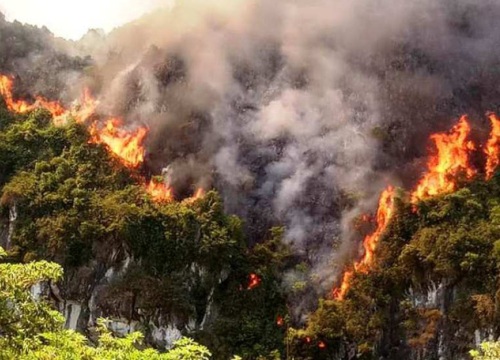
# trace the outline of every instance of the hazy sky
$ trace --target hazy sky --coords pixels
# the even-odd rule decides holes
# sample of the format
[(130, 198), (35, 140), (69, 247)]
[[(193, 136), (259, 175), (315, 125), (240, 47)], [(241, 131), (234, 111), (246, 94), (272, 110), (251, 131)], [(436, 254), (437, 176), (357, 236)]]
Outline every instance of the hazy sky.
[(90, 28), (101, 28), (108, 31), (160, 6), (171, 4), (172, 0), (57, 0), (0, 0), (0, 11), (4, 13), (8, 21), (17, 20), (22, 22), (40, 26), (45, 25), (56, 35), (72, 39), (78, 39)]

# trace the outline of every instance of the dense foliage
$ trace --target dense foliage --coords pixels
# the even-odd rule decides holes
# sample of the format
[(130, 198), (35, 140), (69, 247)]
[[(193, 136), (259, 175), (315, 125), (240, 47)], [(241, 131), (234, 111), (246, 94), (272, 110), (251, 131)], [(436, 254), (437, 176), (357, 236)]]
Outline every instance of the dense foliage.
[[(143, 347), (150, 339), (147, 326), (122, 338), (114, 337), (105, 322), (93, 323), (94, 330), (79, 328), (92, 337), (93, 343), (80, 333), (63, 329), (64, 320), (52, 303), (34, 299), (28, 289), (43, 280), (60, 285), (66, 298), (90, 302), (88, 289), (96, 289), (97, 315), (148, 324), (163, 318), (185, 330), (190, 323), (189, 335), (209, 348), (215, 358), (225, 359), (236, 353), (245, 359), (275, 359), (286, 356), (302, 359), (334, 358), (339, 355), (363, 359), (408, 357), (411, 353), (425, 359), (430, 349), (442, 342), (462, 354), (468, 354), (478, 329), (486, 330), (489, 336), (498, 337), (500, 330), (499, 266), (500, 262), (500, 175), (487, 182), (478, 179), (463, 185), (461, 190), (411, 205), (403, 191), (396, 198), (396, 213), (376, 251), (376, 262), (369, 273), (356, 273), (345, 301), (322, 300), (303, 330), (286, 329), (291, 325), (285, 298), (308, 287), (307, 282), (297, 282), (287, 295), (282, 285), (282, 273), (297, 264), (281, 241), (282, 231), (274, 228), (267, 238), (252, 248), (247, 248), (240, 219), (224, 213), (223, 203), (215, 191), (198, 200), (160, 203), (153, 201), (144, 189), (141, 169), (126, 169), (103, 145), (89, 144), (89, 135), (84, 126), (74, 123), (56, 127), (46, 111), (38, 110), (25, 115), (13, 115), (0, 105), (0, 223), (3, 243), (7, 238), (8, 252), (2, 254), (4, 264), (0, 264), (0, 354), (2, 358), (26, 358), (116, 359), (120, 358), (201, 359), (210, 357), (208, 349), (183, 337), (171, 351), (163, 353)], [(499, 349), (496, 343), (486, 343), (483, 348), (471, 353), (476, 359), (488, 359)], [(256, 287), (248, 287), (251, 273), (260, 280)], [(92, 323), (87, 312), (84, 324)]]
[[(43, 261), (24, 264), (18, 264), (0, 263), (0, 331), (0, 359), (21, 359), (25, 360), (46, 359), (66, 359), (83, 360), (114, 359), (203, 360), (209, 359), (211, 353), (204, 347), (187, 338), (179, 340), (173, 349), (166, 353), (161, 354), (152, 348), (140, 350), (140, 346), (143, 338), (142, 334), (137, 332), (129, 334), (124, 338), (115, 338), (107, 328), (104, 320), (99, 321), (97, 330), (99, 334), (97, 345), (93, 347), (84, 336), (73, 331), (63, 329), (64, 319), (60, 313), (52, 309), (48, 303), (40, 299), (36, 299), (30, 291), (31, 287), (43, 281), (59, 281), (63, 275), (62, 268), (58, 264)], [(7, 255), (0, 246), (0, 260)]]
[(479, 350), (472, 350), (470, 353), (473, 359), (476, 360), (495, 360), (500, 359), (500, 342), (486, 342), (482, 343)]
[[(8, 261), (25, 263), (29, 266), (38, 260), (47, 260), (63, 265), (65, 278), (56, 277), (66, 298), (89, 301), (88, 289), (98, 286), (96, 302), (98, 315), (149, 324), (157, 319), (172, 319), (174, 325), (184, 328), (186, 324), (195, 322), (188, 333), (210, 347), (216, 358), (226, 358), (236, 353), (247, 359), (283, 350), (284, 330), (276, 325), (276, 317), (285, 313), (284, 298), (279, 279), (280, 270), (286, 265), (287, 250), (280, 244), (279, 231), (272, 232), (268, 240), (253, 249), (247, 248), (238, 218), (224, 214), (222, 201), (215, 192), (209, 192), (201, 200), (159, 203), (152, 200), (144, 189), (141, 169), (127, 169), (102, 145), (89, 144), (89, 133), (83, 125), (71, 122), (64, 126), (54, 126), (48, 113), (42, 109), (23, 115), (13, 115), (0, 106), (0, 204), (4, 226), (3, 233), (8, 233)], [(261, 285), (252, 290), (247, 288), (250, 273), (256, 273), (262, 280)], [(49, 321), (46, 328), (34, 330), (33, 334), (55, 329)], [(116, 274), (109, 281), (103, 276), (106, 271)], [(62, 341), (64, 337), (49, 337), (45, 341)], [(15, 221), (9, 225), (7, 219), (15, 213)], [(74, 340), (80, 335), (66, 333)], [(146, 326), (146, 341), (150, 340)]]
[(374, 359), (380, 356), (391, 359), (406, 358), (412, 353), (423, 359), (429, 358), (429, 348), (439, 347), (439, 340), (456, 353), (467, 354), (474, 341), (474, 332), (485, 328), (496, 339), (500, 334), (500, 239), (500, 176), (496, 177), (487, 183), (479, 179), (467, 184), (457, 192), (440, 196), (421, 202), (417, 206), (411, 205), (403, 192), (398, 193), (396, 214), (376, 250), (376, 264), (370, 272), (356, 274), (345, 301), (323, 300), (317, 311), (311, 315), (307, 329), (294, 332), (296, 352), (308, 358), (329, 358), (324, 352), (304, 347), (303, 339), (307, 336), (325, 341), (333, 352), (357, 354), (355, 358)]

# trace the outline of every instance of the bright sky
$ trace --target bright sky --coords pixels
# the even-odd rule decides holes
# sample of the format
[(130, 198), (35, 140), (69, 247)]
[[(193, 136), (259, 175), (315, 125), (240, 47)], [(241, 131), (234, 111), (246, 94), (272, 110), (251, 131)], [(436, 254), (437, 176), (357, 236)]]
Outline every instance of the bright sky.
[(0, 0), (0, 9), (9, 21), (16, 20), (25, 23), (41, 26), (46, 25), (55, 35), (71, 39), (78, 39), (87, 32), (88, 28), (101, 28), (108, 31), (158, 7), (170, 4), (174, 0), (54, 0)]

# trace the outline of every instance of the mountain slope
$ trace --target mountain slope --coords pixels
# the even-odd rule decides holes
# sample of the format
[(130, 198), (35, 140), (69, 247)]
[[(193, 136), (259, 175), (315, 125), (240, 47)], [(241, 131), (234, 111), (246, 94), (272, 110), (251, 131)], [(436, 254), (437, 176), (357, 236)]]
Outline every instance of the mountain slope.
[(322, 340), (339, 356), (346, 359), (403, 359), (456, 359), (467, 358), (468, 351), (481, 341), (498, 338), (500, 334), (500, 286), (500, 178), (497, 174), (491, 181), (486, 182), (478, 178), (455, 192), (431, 198), (413, 205), (401, 190), (395, 201), (395, 213), (375, 252), (375, 263), (368, 273), (357, 272), (353, 277), (351, 287), (343, 301), (325, 300), (311, 317), (306, 330), (297, 332), (295, 343), (297, 352), (312, 358), (331, 358), (324, 352), (303, 345), (306, 337)]
[[(57, 262), (64, 266), (65, 278), (57, 283), (41, 283), (36, 291), (51, 300), (66, 317), (66, 326), (91, 335), (98, 317), (109, 317), (112, 321), (110, 326), (118, 335), (141, 329), (145, 333), (147, 341), (161, 348), (168, 347), (183, 334), (189, 334), (209, 345), (217, 357), (225, 358), (236, 353), (252, 357), (282, 348), (284, 332), (275, 324), (276, 317), (284, 312), (285, 303), (278, 276), (288, 254), (279, 241), (279, 232), (269, 237), (269, 242), (252, 249), (246, 247), (239, 218), (224, 214), (222, 202), (214, 191), (197, 200), (189, 199), (182, 202), (157, 202), (147, 194), (142, 184), (142, 176), (137, 169), (128, 168), (104, 146), (90, 143), (90, 135), (84, 126), (71, 121), (65, 126), (54, 126), (49, 112), (42, 109), (19, 115), (12, 114), (0, 105), (0, 181), (1, 233), (0, 244), (9, 252), (9, 261), (26, 262), (43, 259)], [(255, 286), (249, 286), (250, 274), (259, 279)]]

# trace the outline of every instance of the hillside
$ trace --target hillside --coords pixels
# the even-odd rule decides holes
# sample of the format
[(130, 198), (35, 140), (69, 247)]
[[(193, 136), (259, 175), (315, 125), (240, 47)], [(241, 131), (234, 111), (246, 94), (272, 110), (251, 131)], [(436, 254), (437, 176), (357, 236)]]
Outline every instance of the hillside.
[[(148, 342), (161, 346), (170, 345), (183, 334), (189, 334), (209, 345), (217, 356), (227, 356), (237, 353), (251, 357), (282, 348), (284, 332), (275, 324), (276, 317), (284, 311), (285, 304), (278, 277), (286, 252), (280, 256), (279, 231), (260, 246), (248, 250), (242, 236), (240, 219), (224, 214), (219, 196), (214, 191), (197, 200), (156, 202), (143, 188), (141, 174), (126, 166), (104, 146), (91, 143), (90, 135), (84, 126), (71, 121), (65, 126), (54, 126), (49, 112), (41, 109), (23, 115), (11, 114), (3, 105), (0, 110), (0, 146), (2, 235), (0, 245), (8, 251), (10, 261), (26, 263), (42, 259), (57, 262), (63, 266), (65, 274), (63, 281), (43, 285), (38, 291), (47, 296), (66, 317), (66, 326), (88, 334), (100, 316), (112, 319), (111, 328), (122, 334), (142, 329)], [(251, 274), (257, 274), (259, 281), (255, 288), (250, 286)]]
[[(172, 0), (167, 8), (158, 9), (107, 33), (93, 28), (77, 42), (55, 37), (47, 28), (7, 21), (0, 13), (0, 360), (50, 358), (60, 347), (66, 360), (171, 358), (186, 350), (186, 360), (279, 360), (500, 360), (500, 116), (500, 49), (500, 2), (489, 0), (237, 0)], [(104, 16), (105, 12), (86, 6), (86, 10)]]
[[(180, 201), (157, 201), (144, 189), (142, 174), (124, 164), (106, 145), (94, 143), (85, 125), (70, 121), (65, 125), (55, 127), (50, 113), (41, 108), (22, 115), (12, 113), (2, 106), (0, 117), (1, 204), (3, 217), (2, 246), (8, 250), (9, 262), (29, 263), (41, 259), (57, 262), (63, 266), (66, 275), (62, 281), (45, 283), (38, 291), (66, 316), (66, 326), (91, 336), (98, 317), (111, 318), (110, 328), (118, 335), (138, 330), (145, 333), (147, 343), (167, 347), (184, 333), (206, 344), (218, 359), (238, 353), (249, 359), (277, 351), (301, 359), (371, 358), (400, 359), (460, 358), (481, 341), (496, 338), (500, 330), (498, 309), (500, 248), (500, 175), (486, 181), (481, 173), (470, 179), (456, 167), (456, 191), (416, 201), (402, 190), (392, 191), (392, 215), (380, 235), (369, 270), (355, 271), (343, 298), (333, 299), (328, 295), (310, 317), (305, 329), (298, 330), (287, 314), (286, 303), (299, 288), (282, 287), (282, 274), (295, 263), (287, 249), (280, 244), (281, 230), (274, 229), (268, 240), (252, 249), (246, 247), (239, 218), (224, 214), (220, 199), (214, 191), (202, 197)], [(373, 227), (368, 223), (359, 230), (368, 234)]]
[[(298, 332), (297, 351), (304, 352), (302, 342), (305, 337), (323, 340), (330, 349), (335, 349), (346, 358), (351, 358), (345, 354), (358, 354), (360, 359), (373, 359), (381, 357), (385, 359), (457, 359), (464, 358), (470, 348), (485, 340), (498, 338), (499, 332), (499, 301), (500, 227), (500, 178), (496, 175), (490, 182), (476, 180), (453, 193), (432, 198), (420, 203), (417, 210), (410, 204), (403, 191), (399, 191), (395, 201), (395, 214), (380, 242), (375, 253), (375, 262), (369, 274), (357, 273), (344, 300), (324, 300), (317, 311), (313, 314), (306, 330)], [(318, 351), (312, 358), (332, 358)]]

